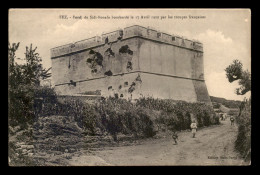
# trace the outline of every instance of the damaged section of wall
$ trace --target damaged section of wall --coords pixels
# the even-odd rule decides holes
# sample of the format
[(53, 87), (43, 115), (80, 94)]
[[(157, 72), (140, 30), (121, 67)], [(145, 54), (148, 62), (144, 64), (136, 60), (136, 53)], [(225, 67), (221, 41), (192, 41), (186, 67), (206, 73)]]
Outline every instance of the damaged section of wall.
[(121, 40), (122, 40), (123, 36), (123, 30), (119, 30), (119, 37), (116, 39)]
[(135, 80), (137, 82), (142, 83), (141, 77), (139, 73)]
[[(91, 48), (87, 50), (80, 52), (76, 53), (72, 53), (68, 55), (62, 56), (58, 58), (52, 59), (53, 68), (52, 72), (54, 85), (66, 84), (67, 86), (71, 79), (75, 82), (82, 81), (116, 75), (138, 70), (138, 59), (137, 55), (138, 49), (137, 45), (138, 41), (136, 38), (133, 38), (128, 40), (123, 40), (119, 42), (111, 42), (100, 47)], [(127, 45), (133, 55), (129, 55), (128, 53), (124, 54), (119, 53), (119, 49)]]
[(129, 93), (134, 93), (132, 92), (136, 89), (135, 88), (136, 83), (134, 82), (133, 81), (128, 90)]
[(110, 71), (111, 70), (107, 71), (103, 74), (106, 76), (112, 76), (114, 74)]
[(138, 75), (135, 79), (130, 86), (128, 90), (128, 93), (132, 94), (136, 89), (136, 88), (140, 88), (140, 86), (139, 86), (142, 82), (140, 74), (138, 74)]
[(98, 52), (93, 51), (95, 50), (90, 50), (89, 53), (90, 57), (89, 59), (88, 57), (86, 62), (88, 66), (91, 70), (91, 73), (95, 73), (99, 72), (102, 68), (103, 66), (102, 61), (103, 63), (103, 56)]
[(119, 50), (119, 53), (124, 54), (126, 54), (133, 55), (133, 51), (130, 49), (128, 45), (126, 45), (122, 46)]
[(129, 61), (127, 63), (127, 68), (126, 66), (127, 70), (128, 71), (133, 70), (132, 63), (133, 62)]
[(119, 50), (119, 54), (123, 54), (122, 55), (127, 57), (126, 60), (127, 58), (126, 70), (129, 72), (133, 70), (133, 61), (132, 63), (133, 52), (128, 45), (126, 45), (122, 46)]
[(115, 53), (113, 52), (111, 48), (109, 48), (105, 51), (105, 55), (109, 57), (110, 58), (111, 57), (115, 57)]

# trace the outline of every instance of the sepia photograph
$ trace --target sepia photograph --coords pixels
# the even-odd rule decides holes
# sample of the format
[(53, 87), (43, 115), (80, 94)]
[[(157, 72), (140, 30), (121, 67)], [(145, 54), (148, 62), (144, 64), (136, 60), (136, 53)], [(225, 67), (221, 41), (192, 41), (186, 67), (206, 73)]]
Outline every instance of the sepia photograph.
[(8, 13), (8, 165), (12, 167), (29, 166), (247, 166), (251, 165), (251, 10), (234, 8), (226, 9), (201, 8), (187, 9), (182, 8), (156, 9), (145, 8), (141, 9), (116, 8), (112, 9), (98, 8), (94, 9), (60, 8), (9, 8)]

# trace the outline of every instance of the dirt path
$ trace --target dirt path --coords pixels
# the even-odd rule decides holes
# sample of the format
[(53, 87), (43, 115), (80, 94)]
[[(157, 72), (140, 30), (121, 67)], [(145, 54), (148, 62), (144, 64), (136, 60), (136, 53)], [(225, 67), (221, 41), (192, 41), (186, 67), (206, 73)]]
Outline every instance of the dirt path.
[(165, 138), (145, 140), (140, 145), (136, 145), (117, 147), (107, 147), (102, 150), (93, 152), (96, 154), (90, 156), (86, 155), (78, 157), (73, 157), (70, 161), (70, 165), (118, 165), (122, 166), (159, 165), (246, 165), (234, 150), (234, 141), (236, 137), (237, 130), (237, 126), (230, 126), (230, 120), (222, 121), (222, 125), (214, 126), (198, 130), (196, 138), (191, 138), (191, 132), (183, 132), (179, 133), (179, 141), (178, 145), (174, 145), (170, 136), (166, 136)]

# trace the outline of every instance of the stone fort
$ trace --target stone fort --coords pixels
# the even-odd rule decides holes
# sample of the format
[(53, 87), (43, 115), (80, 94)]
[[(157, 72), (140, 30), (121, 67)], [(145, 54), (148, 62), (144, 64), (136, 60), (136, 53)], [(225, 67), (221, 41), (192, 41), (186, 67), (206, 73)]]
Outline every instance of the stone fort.
[(171, 35), (137, 25), (126, 27), (126, 28), (76, 42), (57, 47), (51, 49), (52, 71), (52, 77), (55, 88), (59, 95), (70, 96), (102, 96), (106, 97), (110, 96), (118, 98), (135, 99), (142, 97), (151, 97), (155, 98), (181, 100), (189, 102), (200, 102), (211, 103), (208, 93), (204, 78), (203, 55), (203, 47), (202, 43), (175, 35)]

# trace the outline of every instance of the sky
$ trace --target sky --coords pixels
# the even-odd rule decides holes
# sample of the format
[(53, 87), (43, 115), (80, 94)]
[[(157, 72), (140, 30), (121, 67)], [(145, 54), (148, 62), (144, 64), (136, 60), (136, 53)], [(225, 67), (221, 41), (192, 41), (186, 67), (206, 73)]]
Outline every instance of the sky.
[[(204, 72), (206, 85), (210, 96), (221, 97), (232, 100), (242, 100), (246, 97), (250, 97), (251, 93), (249, 92), (243, 96), (235, 94), (235, 89), (239, 87), (237, 82), (229, 83), (226, 77), (224, 69), (235, 59), (241, 60), (244, 69), (251, 71), (251, 12), (247, 9), (9, 9), (9, 30), (8, 35), (10, 44), (20, 42), (20, 46), (16, 56), (24, 59), (25, 47), (32, 43), (33, 47), (37, 46), (37, 50), (42, 58), (42, 63), (45, 68), (51, 67), (50, 50), (51, 48), (89, 38), (95, 36), (99, 36), (103, 33), (109, 32), (129, 26), (134, 25), (139, 25), (152, 28), (156, 30), (170, 34), (176, 34), (191, 39), (196, 39), (203, 43), (204, 55)], [(129, 19), (118, 19), (119, 16), (124, 17), (128, 15)], [(62, 19), (60, 15), (67, 15), (68, 19)], [(204, 18), (190, 18), (190, 16), (198, 16)], [(141, 19), (141, 16), (148, 16), (148, 19)], [(81, 16), (81, 19), (75, 18)], [(99, 15), (102, 19), (98, 18)]]

